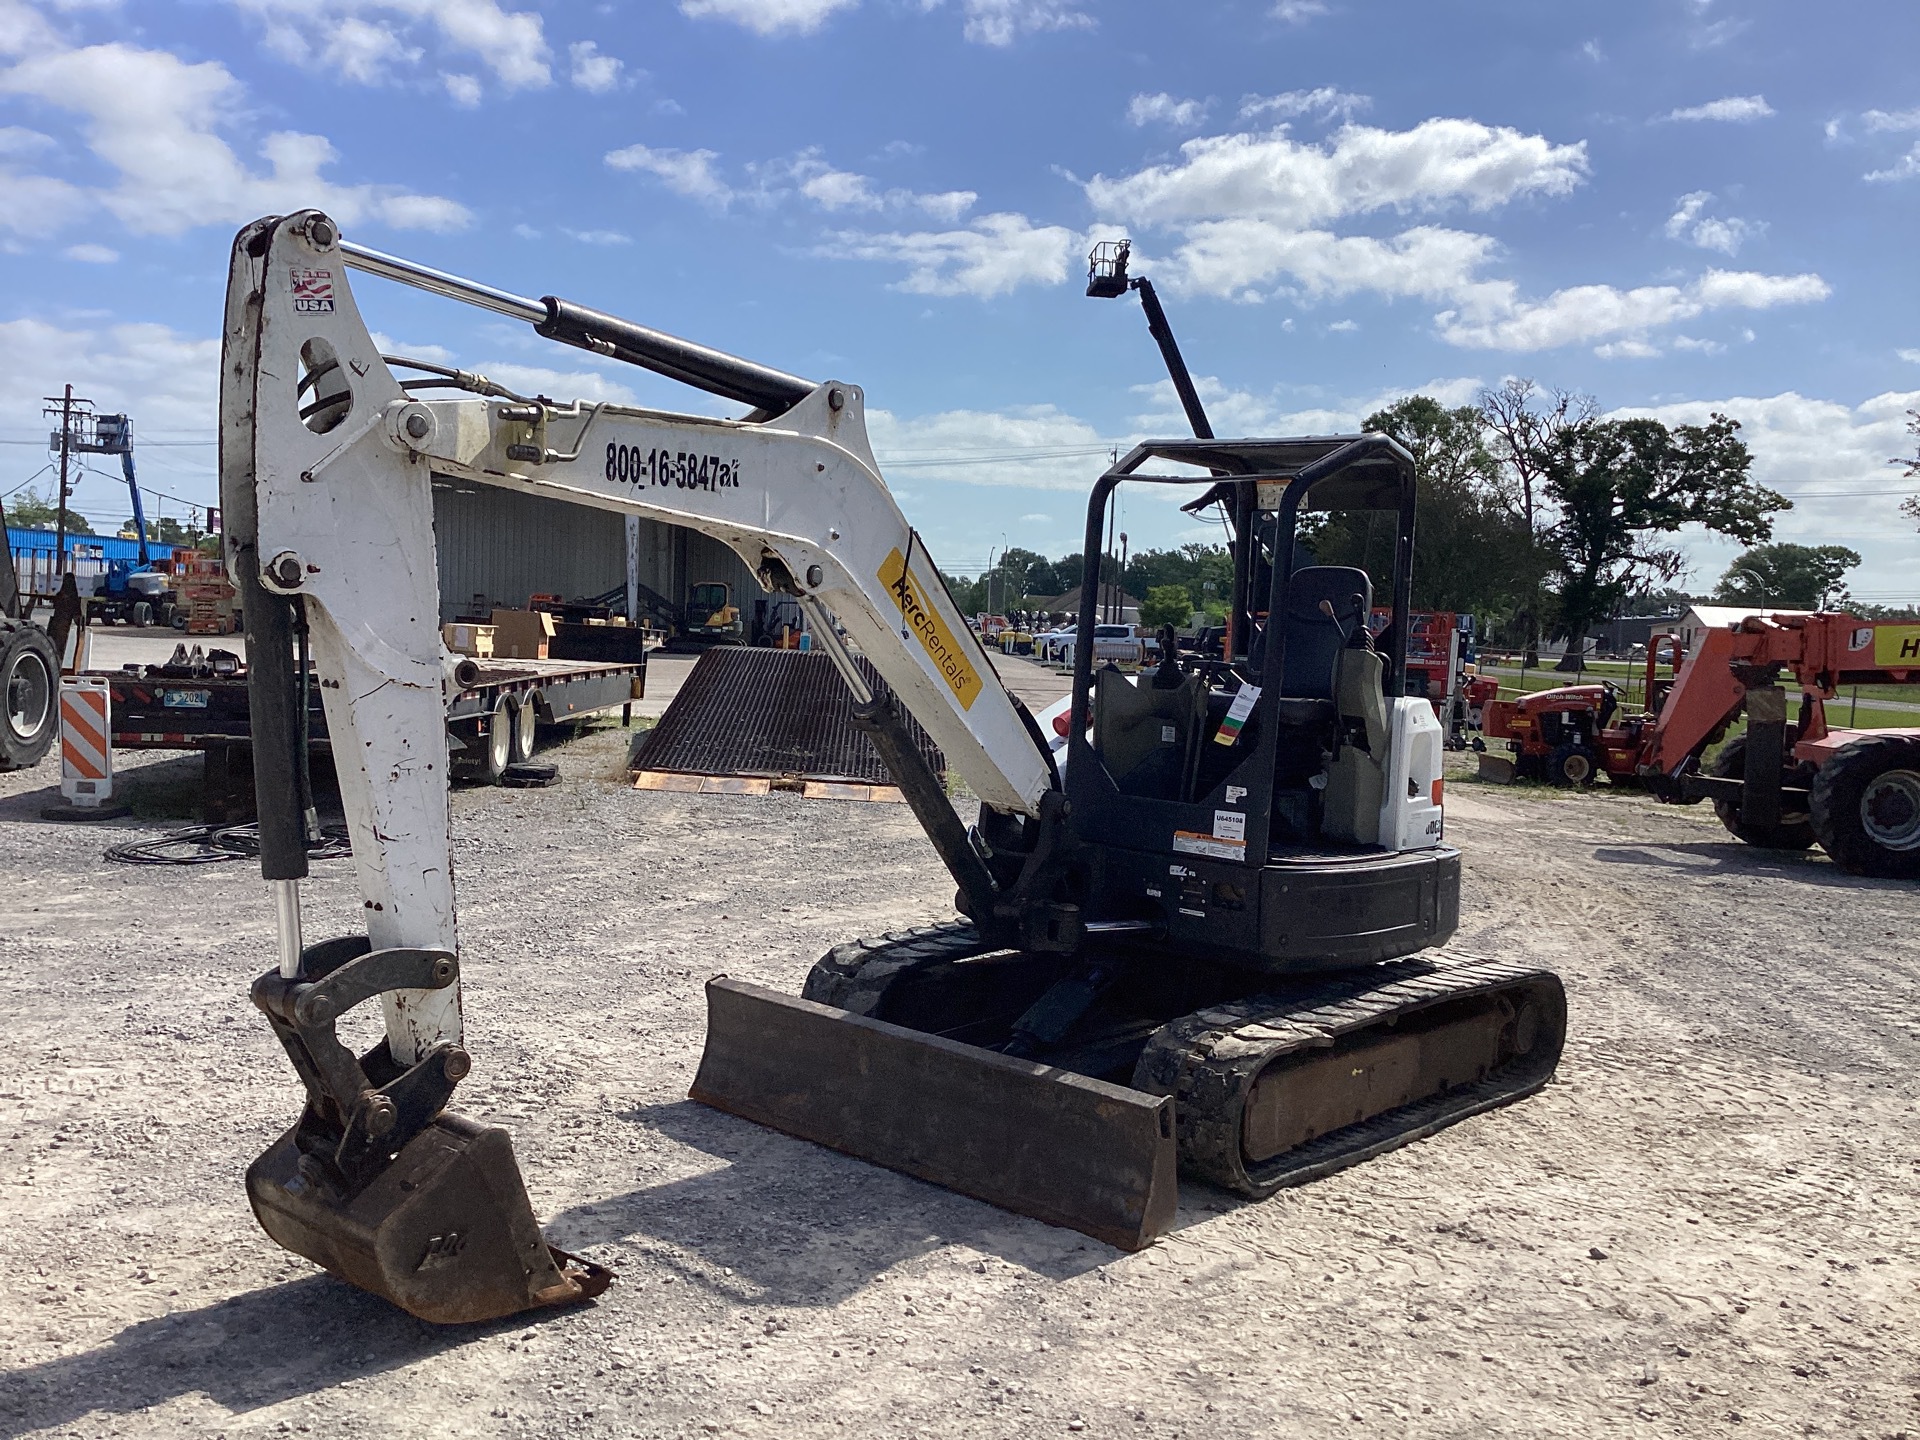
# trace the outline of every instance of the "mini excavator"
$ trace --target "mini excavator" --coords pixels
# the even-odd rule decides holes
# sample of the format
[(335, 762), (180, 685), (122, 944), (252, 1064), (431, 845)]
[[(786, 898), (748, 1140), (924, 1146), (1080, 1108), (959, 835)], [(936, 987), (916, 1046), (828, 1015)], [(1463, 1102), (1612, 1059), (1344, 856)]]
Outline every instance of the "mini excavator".
[[(275, 899), (279, 958), (251, 992), (306, 1086), (305, 1111), (246, 1175), (254, 1214), (275, 1241), (430, 1322), (470, 1322), (599, 1294), (612, 1277), (543, 1239), (506, 1134), (447, 1108), (471, 1061), (463, 1045), (442, 694), (463, 662), (442, 648), (430, 489), (436, 475), (653, 518), (713, 535), (739, 553), (769, 592), (794, 599), (854, 695), (857, 715), (957, 885), (954, 922), (836, 947), (815, 965), (799, 997), (716, 976), (693, 1098), (754, 1121), (1133, 1250), (1172, 1224), (1180, 1169), (1251, 1199), (1349, 1165), (1540, 1089), (1555, 1070), (1565, 1029), (1565, 994), (1551, 973), (1442, 949), (1457, 925), (1460, 857), (1443, 839), (1440, 731), (1425, 700), (1403, 696), (1416, 480), (1408, 452), (1382, 435), (1139, 444), (1093, 485), (1071, 703), (1036, 718), (1006, 691), (878, 473), (856, 385), (803, 379), (552, 297), (534, 301), (347, 243), (326, 214), (306, 211), (247, 225), (232, 249), (221, 378), (221, 470), (230, 564), (246, 605), (262, 867)], [(1149, 487), (1227, 520), (1235, 559), (1229, 643), (1217, 659), (1185, 657), (1163, 642), (1158, 669), (1137, 678), (1092, 662), (1103, 514), (1121, 486)], [(739, 420), (522, 396), (469, 371), (382, 355), (359, 315), (350, 268), (526, 321), (543, 337), (642, 366), (752, 408)], [(324, 703), (364, 907), (365, 933), (308, 942), (299, 901), (313, 811), (299, 728), (314, 683)], [(1294, 562), (1300, 517), (1316, 509), (1374, 510), (1398, 530), (1389, 631), (1373, 637), (1367, 572)], [(904, 728), (902, 708), (921, 722), (981, 804), (968, 826)], [(337, 1035), (340, 1015), (378, 1000), (386, 1037), (357, 1057)], [(871, 687), (854, 646), (886, 685)]]

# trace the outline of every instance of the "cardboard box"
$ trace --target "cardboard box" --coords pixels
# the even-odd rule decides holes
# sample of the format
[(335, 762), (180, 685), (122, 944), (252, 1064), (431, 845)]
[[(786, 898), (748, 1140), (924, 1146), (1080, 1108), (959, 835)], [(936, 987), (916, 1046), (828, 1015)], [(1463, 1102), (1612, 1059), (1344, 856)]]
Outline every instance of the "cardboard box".
[(494, 631), (494, 654), (496, 658), (529, 659), (547, 659), (556, 630), (554, 616), (545, 612), (497, 609), (491, 615), (491, 627)]
[(493, 658), (495, 654), (496, 631), (494, 626), (460, 622), (443, 625), (443, 643), (450, 652), (477, 658)]

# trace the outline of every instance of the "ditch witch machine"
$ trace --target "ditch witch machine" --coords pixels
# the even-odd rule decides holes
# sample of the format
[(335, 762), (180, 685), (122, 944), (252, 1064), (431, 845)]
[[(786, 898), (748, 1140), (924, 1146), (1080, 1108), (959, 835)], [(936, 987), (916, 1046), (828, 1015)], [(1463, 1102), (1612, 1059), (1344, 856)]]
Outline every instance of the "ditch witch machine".
[[(1383, 436), (1141, 444), (1096, 483), (1088, 513), (1088, 557), (1116, 486), (1206, 487), (1234, 526), (1239, 652), (1210, 663), (1176, 657), (1137, 684), (1078, 648), (1063, 768), (1045, 731), (1004, 689), (877, 472), (856, 386), (804, 380), (559, 300), (527, 300), (345, 244), (327, 216), (310, 211), (248, 225), (234, 246), (224, 334), (221, 468), (233, 570), (246, 592), (263, 869), (276, 898), (280, 961), (252, 990), (308, 1091), (300, 1121), (247, 1172), (254, 1213), (275, 1241), (429, 1321), (474, 1321), (599, 1293), (611, 1276), (544, 1243), (505, 1134), (446, 1108), (471, 1063), (463, 1046), (442, 696), (458, 662), (442, 648), (429, 481), (437, 474), (685, 525), (720, 539), (801, 607), (856, 698), (860, 718), (957, 884), (960, 921), (833, 950), (814, 968), (802, 999), (716, 977), (694, 1098), (744, 1117), (1133, 1250), (1172, 1222), (1178, 1167), (1251, 1198), (1336, 1169), (1539, 1089), (1554, 1071), (1564, 1031), (1564, 992), (1550, 973), (1435, 950), (1456, 928), (1460, 856), (1442, 842), (1439, 729), (1425, 700), (1402, 697), (1415, 479), (1408, 454)], [(350, 266), (505, 313), (550, 338), (644, 366), (753, 408), (737, 421), (515, 395), (477, 375), (381, 356), (347, 285)], [(297, 729), (310, 682), (321, 686), (364, 903), (365, 934), (307, 942), (298, 892), (312, 812)], [(1378, 651), (1367, 637), (1372, 585), (1363, 571), (1289, 565), (1298, 513), (1306, 506), (1374, 507), (1398, 520), (1394, 638)], [(904, 733), (900, 706), (917, 717), (982, 803), (968, 827)], [(342, 1013), (379, 1000), (387, 1038), (357, 1057), (336, 1036)], [(887, 684), (869, 687), (833, 620)]]

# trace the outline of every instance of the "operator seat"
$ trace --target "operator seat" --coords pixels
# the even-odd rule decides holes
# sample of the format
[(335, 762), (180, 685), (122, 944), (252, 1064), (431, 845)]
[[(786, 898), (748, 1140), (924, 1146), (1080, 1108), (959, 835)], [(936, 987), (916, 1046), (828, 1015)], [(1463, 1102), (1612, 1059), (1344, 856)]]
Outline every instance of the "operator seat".
[[(1276, 719), (1283, 724), (1308, 724), (1334, 716), (1340, 657), (1352, 635), (1365, 625), (1371, 609), (1372, 584), (1366, 572), (1354, 567), (1312, 566), (1295, 571), (1288, 581), (1283, 626), (1284, 650)], [(1331, 616), (1321, 606), (1331, 607)]]

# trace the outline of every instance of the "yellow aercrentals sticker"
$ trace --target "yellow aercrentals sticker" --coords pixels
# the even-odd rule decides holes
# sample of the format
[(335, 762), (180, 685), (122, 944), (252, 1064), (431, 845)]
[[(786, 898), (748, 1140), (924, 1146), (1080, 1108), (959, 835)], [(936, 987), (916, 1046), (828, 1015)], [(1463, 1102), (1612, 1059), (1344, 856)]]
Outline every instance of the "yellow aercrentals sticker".
[(1920, 667), (1920, 626), (1899, 626), (1881, 624), (1874, 629), (1875, 649), (1874, 660), (1876, 665), (1889, 668)]
[(927, 600), (922, 583), (912, 575), (901, 552), (893, 548), (877, 575), (902, 614), (903, 625), (917, 638), (956, 697), (963, 711), (969, 710), (981, 689), (980, 675), (941, 616)]

